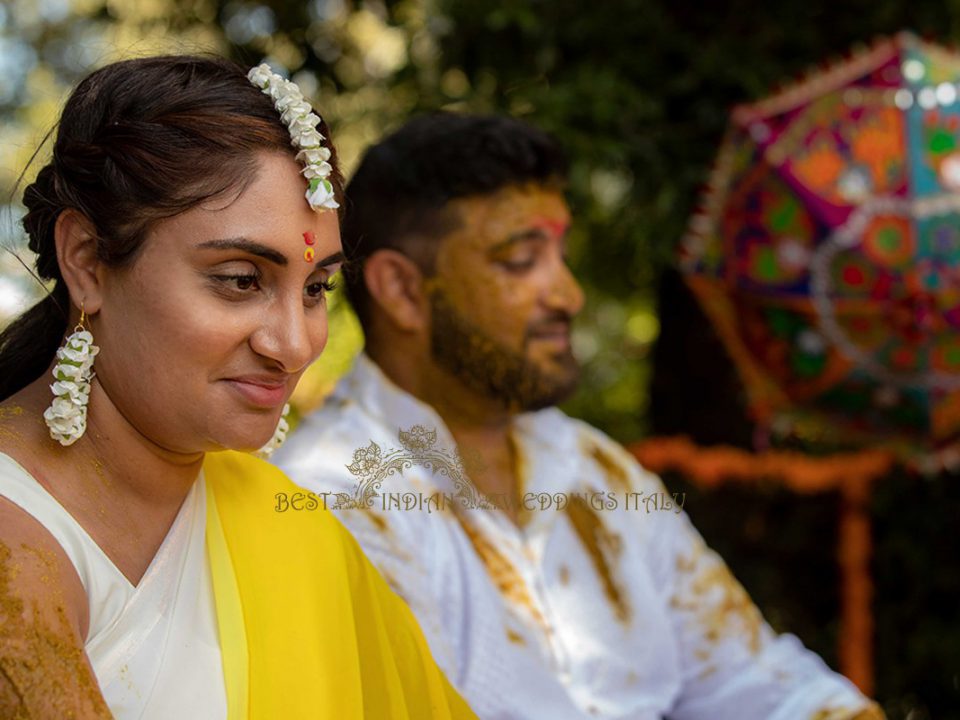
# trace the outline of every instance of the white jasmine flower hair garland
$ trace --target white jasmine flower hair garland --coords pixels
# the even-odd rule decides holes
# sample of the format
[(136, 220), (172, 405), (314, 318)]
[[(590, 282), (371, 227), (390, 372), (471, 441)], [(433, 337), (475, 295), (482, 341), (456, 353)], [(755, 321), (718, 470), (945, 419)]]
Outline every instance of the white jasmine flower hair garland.
[(250, 82), (271, 98), (277, 111), (281, 114), (281, 119), (288, 128), (291, 136), (291, 144), (299, 150), (295, 158), (304, 165), (303, 173), (309, 184), (306, 193), (307, 200), (313, 210), (334, 209), (340, 207), (335, 199), (334, 189), (329, 179), (333, 167), (328, 162), (331, 156), (330, 150), (323, 146), (324, 137), (315, 129), (321, 120), (304, 98), (298, 86), (294, 83), (273, 72), (267, 64), (260, 64), (250, 70), (247, 76)]

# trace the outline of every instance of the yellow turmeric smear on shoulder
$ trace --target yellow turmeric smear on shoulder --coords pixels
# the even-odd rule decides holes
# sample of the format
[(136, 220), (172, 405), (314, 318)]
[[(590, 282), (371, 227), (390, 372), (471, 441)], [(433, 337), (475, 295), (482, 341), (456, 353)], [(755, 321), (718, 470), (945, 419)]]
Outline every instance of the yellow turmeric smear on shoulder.
[(13, 584), (22, 568), (7, 545), (0, 540), (0, 675), (0, 685), (5, 686), (18, 705), (15, 717), (30, 718), (52, 717), (67, 718), (78, 716), (105, 718), (111, 717), (78, 639), (69, 622), (62, 596), (54, 581), (58, 568), (56, 558), (49, 552), (23, 545), (22, 550), (38, 558), (42, 567), (41, 582), (53, 586), (49, 589), (55, 606), (45, 613), (36, 599), (25, 600), (14, 589)]

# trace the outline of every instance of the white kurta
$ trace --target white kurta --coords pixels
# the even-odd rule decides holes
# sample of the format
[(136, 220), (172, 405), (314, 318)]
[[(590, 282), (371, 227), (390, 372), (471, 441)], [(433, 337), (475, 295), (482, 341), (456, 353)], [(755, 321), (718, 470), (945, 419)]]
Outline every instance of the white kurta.
[[(331, 493), (355, 493), (362, 469), (398, 460), (402, 471), (386, 475), (370, 509), (336, 511), (371, 559), (417, 615), (439, 664), (483, 720), (517, 719), (614, 718), (625, 720), (791, 720), (812, 717), (843, 719), (869, 704), (849, 682), (831, 671), (793, 636), (774, 634), (718, 556), (710, 551), (677, 504), (661, 510), (669, 498), (659, 479), (644, 471), (621, 447), (600, 432), (553, 409), (518, 416), (512, 435), (521, 461), (522, 486), (533, 507), (518, 528), (498, 510), (436, 511), (416, 499), (453, 490), (449, 475), (439, 471), (442, 461), (428, 467), (399, 441), (398, 432), (419, 425), (437, 436), (410, 442), (451, 457), (455, 443), (436, 412), (389, 382), (372, 362), (363, 355), (323, 408), (306, 419), (273, 459), (297, 484), (316, 494), (316, 498), (278, 498), (278, 511), (297, 512), (337, 500)], [(567, 507), (557, 512), (555, 498), (567, 497)]]
[(35, 479), (7, 455), (0, 453), (0, 494), (24, 510), (44, 526), (59, 543), (77, 571), (89, 602), (90, 622), (85, 649), (107, 704), (117, 720), (169, 720), (173, 718), (201, 718), (208, 720), (226, 719), (226, 697), (209, 565), (205, 547), (206, 500), (202, 477), (193, 485), (158, 552), (137, 586), (132, 585), (74, 518)]

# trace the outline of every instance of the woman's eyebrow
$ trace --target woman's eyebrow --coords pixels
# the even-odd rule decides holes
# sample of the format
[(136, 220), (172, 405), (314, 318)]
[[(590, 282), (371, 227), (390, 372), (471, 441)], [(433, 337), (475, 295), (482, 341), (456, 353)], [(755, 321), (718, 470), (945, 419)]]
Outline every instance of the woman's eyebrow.
[(285, 266), (289, 263), (287, 257), (275, 249), (254, 241), (244, 238), (229, 238), (206, 241), (197, 246), (204, 249), (240, 250), (265, 259), (280, 266)]
[(321, 260), (316, 264), (319, 266), (326, 266), (345, 262), (345, 255), (341, 250)]

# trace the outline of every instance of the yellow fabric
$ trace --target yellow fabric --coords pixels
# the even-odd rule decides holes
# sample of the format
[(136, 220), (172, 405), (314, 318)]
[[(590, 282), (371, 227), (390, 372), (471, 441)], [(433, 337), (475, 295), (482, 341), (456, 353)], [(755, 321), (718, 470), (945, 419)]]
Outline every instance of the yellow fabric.
[[(317, 720), (462, 720), (476, 717), (435, 665), (418, 624), (404, 602), (392, 592), (346, 530), (331, 514), (323, 510), (274, 512), (276, 494), (300, 492), (278, 469), (249, 455), (227, 452), (207, 455), (204, 465), (205, 480), (214, 502), (208, 503), (207, 536), (221, 639), (228, 699), (241, 692), (244, 665), (247, 669), (246, 715), (239, 704), (230, 705), (230, 720), (304, 719)], [(244, 642), (231, 637), (241, 629), (234, 620), (237, 601), (242, 609)]]
[(242, 607), (229, 553), (217, 510), (215, 498), (208, 482), (206, 488), (207, 513), (206, 532), (206, 548), (210, 559), (212, 580), (215, 590), (215, 603), (227, 695), (228, 719), (248, 717), (248, 690), (249, 686), (246, 637)]

